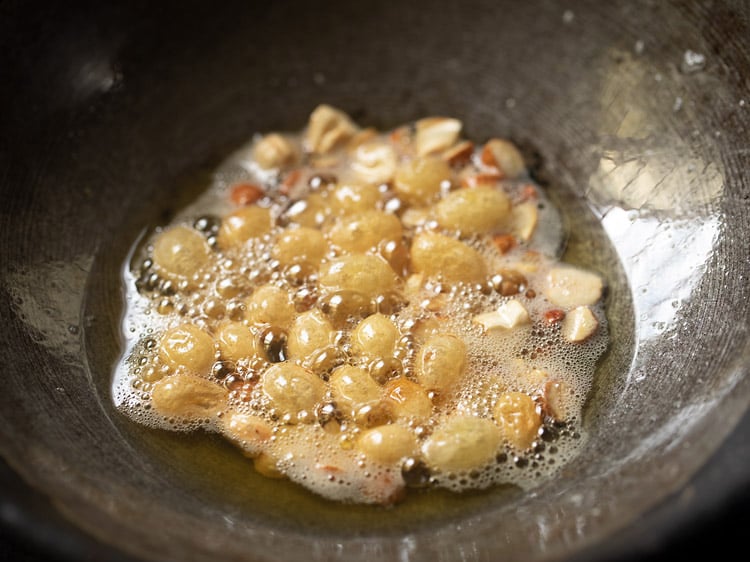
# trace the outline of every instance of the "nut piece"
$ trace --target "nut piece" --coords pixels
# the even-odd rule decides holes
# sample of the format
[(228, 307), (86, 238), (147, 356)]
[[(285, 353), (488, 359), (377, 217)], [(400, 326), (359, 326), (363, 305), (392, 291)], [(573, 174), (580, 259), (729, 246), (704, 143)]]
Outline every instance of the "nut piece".
[(446, 150), (441, 155), (442, 159), (452, 166), (458, 166), (466, 164), (469, 162), (474, 151), (474, 143), (470, 141), (463, 141)]
[(367, 127), (369, 128), (362, 129), (356, 132), (348, 141), (346, 147), (347, 152), (350, 154), (354, 151), (361, 145), (374, 139), (378, 134), (378, 130), (372, 127)]
[(485, 145), (481, 153), (481, 161), (485, 164), (497, 168), (504, 178), (510, 179), (514, 179), (520, 175), (525, 169), (525, 164), (522, 155), (513, 143), (504, 139), (491, 139)]
[(455, 144), (458, 139), (462, 126), (461, 121), (452, 118), (438, 117), (431, 117), (422, 119), (416, 122), (416, 135), (415, 142), (417, 155), (421, 157), (441, 151), (451, 147)]
[(310, 115), (306, 137), (307, 146), (313, 153), (322, 154), (328, 153), (338, 144), (351, 138), (357, 132), (357, 127), (345, 113), (328, 105), (323, 104), (318, 106)]
[(381, 141), (370, 141), (362, 144), (356, 148), (353, 161), (351, 167), (359, 179), (370, 184), (380, 184), (389, 182), (392, 179), (396, 169), (397, 157), (394, 149), (389, 145)]
[(178, 373), (164, 378), (154, 383), (151, 399), (152, 406), (160, 414), (167, 417), (188, 421), (206, 420), (215, 416), (225, 407), (229, 392), (224, 388), (206, 379), (200, 377)]
[(511, 233), (521, 240), (528, 241), (532, 236), (536, 228), (538, 221), (538, 213), (537, 204), (531, 201), (527, 201), (515, 206), (511, 211), (510, 224)]
[(603, 281), (597, 274), (573, 267), (564, 266), (551, 269), (547, 277), (547, 285), (544, 293), (553, 304), (563, 307), (573, 307), (594, 304), (601, 298), (603, 286)]
[(288, 139), (281, 135), (276, 133), (271, 133), (261, 138), (254, 147), (252, 155), (255, 161), (264, 169), (282, 168), (294, 164), (298, 156), (297, 151), (294, 146)]
[(473, 323), (481, 325), (486, 332), (498, 329), (512, 329), (516, 327), (530, 322), (530, 318), (526, 309), (518, 300), (513, 299), (501, 305), (496, 311), (480, 314), (473, 317)]
[(598, 321), (588, 306), (579, 306), (568, 313), (563, 321), (561, 330), (564, 338), (570, 342), (581, 342), (589, 338), (596, 330), (598, 326)]

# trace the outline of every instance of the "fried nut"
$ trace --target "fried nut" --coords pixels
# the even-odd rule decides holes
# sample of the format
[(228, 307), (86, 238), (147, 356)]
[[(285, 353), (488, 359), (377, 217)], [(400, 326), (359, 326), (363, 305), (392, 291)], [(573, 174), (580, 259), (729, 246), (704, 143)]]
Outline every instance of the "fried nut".
[(522, 155), (513, 143), (504, 139), (492, 139), (485, 144), (480, 156), (482, 163), (497, 169), (503, 178), (514, 179), (523, 173), (525, 169), (525, 164)]
[(519, 239), (523, 241), (528, 241), (532, 236), (536, 228), (538, 221), (538, 211), (536, 202), (528, 201), (515, 206), (511, 209), (510, 226), (511, 232)]
[(272, 133), (263, 137), (258, 141), (253, 150), (253, 158), (264, 169), (282, 168), (292, 164), (297, 160), (297, 152), (293, 144), (287, 139), (281, 135), (276, 133)]
[(431, 154), (440, 152), (453, 146), (458, 139), (462, 126), (461, 121), (452, 118), (438, 117), (432, 117), (419, 120), (416, 123), (416, 135), (415, 140), (417, 155), (421, 157)]
[(469, 162), (474, 151), (474, 143), (470, 141), (462, 141), (450, 148), (449, 148), (442, 152), (441, 157), (442, 159), (452, 166), (457, 166), (464, 165)]
[(598, 321), (589, 307), (585, 306), (579, 306), (568, 313), (562, 323), (562, 332), (563, 336), (567, 341), (576, 343), (584, 341), (594, 334), (598, 326)]
[(322, 104), (315, 109), (310, 116), (306, 136), (306, 142), (310, 151), (317, 154), (325, 154), (332, 150), (336, 145), (349, 139), (356, 133), (357, 128), (347, 114), (328, 105)]
[(516, 327), (530, 322), (530, 318), (528, 312), (522, 304), (518, 300), (513, 299), (500, 306), (496, 311), (480, 314), (473, 317), (472, 322), (482, 326), (485, 332), (488, 332), (497, 329), (512, 329)]
[(375, 141), (369, 141), (359, 145), (359, 146), (354, 152), (354, 161), (352, 164), (352, 168), (358, 178), (367, 183), (374, 184), (381, 184), (391, 181), (396, 170), (397, 158), (394, 149), (386, 143)]
[(573, 267), (557, 267), (550, 270), (547, 276), (545, 292), (546, 296), (553, 304), (563, 307), (572, 307), (595, 304), (601, 297), (603, 288), (603, 281), (597, 274)]

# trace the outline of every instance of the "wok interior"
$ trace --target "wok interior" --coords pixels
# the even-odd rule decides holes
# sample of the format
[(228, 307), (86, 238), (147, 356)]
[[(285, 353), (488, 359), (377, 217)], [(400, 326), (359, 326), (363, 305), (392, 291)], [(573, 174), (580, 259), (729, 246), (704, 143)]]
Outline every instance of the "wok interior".
[[(216, 9), (205, 6), (100, 6), (93, 11), (20, 15), (9, 40), (21, 42), (42, 31), (45, 41), (30, 41), (13, 62), (20, 89), (6, 98), (8, 127), (16, 141), (3, 189), (6, 213), (3, 218), (3, 301), (11, 319), (3, 328), (7, 377), (3, 399), (3, 455), (16, 470), (86, 531), (133, 556), (187, 560), (293, 558), (303, 552), (309, 559), (434, 558), (572, 558), (591, 545), (606, 549), (606, 538), (678, 490), (715, 450), (748, 406), (748, 304), (742, 296), (749, 269), (744, 235), (748, 222), (748, 206), (737, 204), (747, 192), (747, 109), (740, 102), (741, 82), (725, 69), (747, 64), (747, 45), (730, 41), (746, 33), (747, 11), (718, 4), (708, 18), (699, 8), (650, 3), (576, 3), (567, 11), (556, 3), (409, 3), (396, 9), (367, 4), (251, 3)], [(535, 175), (566, 213), (571, 259), (603, 272), (610, 286), (607, 299), (612, 345), (602, 364), (586, 418), (590, 441), (558, 479), (527, 493), (505, 487), (478, 494), (418, 496), (393, 509), (341, 507), (313, 497), (290, 484), (262, 482), (234, 449), (203, 434), (180, 439), (138, 428), (114, 411), (109, 400), (109, 373), (120, 352), (120, 268), (142, 230), (160, 223), (204, 185), (213, 165), (257, 131), (299, 129), (314, 106), (322, 101), (343, 108), (361, 124), (386, 128), (427, 115), (448, 115), (462, 119), (469, 139), (509, 136), (522, 147)], [(707, 60), (686, 66), (685, 50), (704, 55)], [(199, 455), (200, 472), (189, 466)]]

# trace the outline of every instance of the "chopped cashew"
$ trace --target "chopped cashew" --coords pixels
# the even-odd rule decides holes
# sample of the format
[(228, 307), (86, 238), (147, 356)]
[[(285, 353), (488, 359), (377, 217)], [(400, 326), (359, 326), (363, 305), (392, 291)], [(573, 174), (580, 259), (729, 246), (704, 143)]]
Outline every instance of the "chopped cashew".
[(480, 314), (473, 317), (472, 321), (476, 324), (481, 325), (485, 331), (490, 331), (496, 329), (511, 329), (530, 322), (530, 318), (528, 312), (522, 304), (517, 300), (513, 299), (500, 306), (496, 311)]
[(547, 276), (547, 286), (544, 292), (549, 300), (556, 305), (564, 307), (572, 307), (584, 305), (592, 305), (601, 298), (603, 287), (603, 281), (598, 275), (578, 268), (562, 266), (551, 269)]
[(346, 113), (324, 104), (317, 107), (310, 116), (306, 138), (307, 146), (313, 153), (324, 154), (330, 151), (338, 144), (351, 138), (357, 132), (357, 128)]
[(422, 119), (416, 122), (416, 139), (415, 139), (417, 154), (419, 157), (435, 153), (440, 152), (453, 146), (458, 139), (462, 126), (461, 121), (452, 118), (438, 117), (431, 117)]
[(589, 307), (585, 306), (579, 306), (568, 313), (562, 322), (562, 334), (565, 339), (571, 342), (581, 342), (589, 338), (596, 330), (599, 323)]

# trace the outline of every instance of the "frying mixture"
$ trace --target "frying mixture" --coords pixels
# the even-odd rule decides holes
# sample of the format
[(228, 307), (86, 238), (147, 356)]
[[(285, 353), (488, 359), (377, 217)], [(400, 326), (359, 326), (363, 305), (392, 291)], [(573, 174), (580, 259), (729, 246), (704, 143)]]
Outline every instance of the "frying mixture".
[(599, 275), (559, 261), (564, 232), (557, 212), (527, 174), (521, 153), (510, 141), (496, 138), (479, 145), (462, 138), (460, 120), (431, 116), (386, 132), (357, 126), (343, 111), (321, 104), (300, 133), (258, 135), (220, 166), (209, 189), (168, 224), (154, 229), (136, 248), (124, 271), (127, 300), (123, 329), (128, 344), (113, 378), (113, 397), (119, 409), (138, 423), (178, 431), (206, 430), (222, 434), (253, 460), (254, 468), (266, 477), (290, 479), (327, 498), (348, 502), (387, 504), (403, 499), (409, 488), (442, 487), (458, 492), (508, 482), (529, 488), (553, 476), (576, 453), (585, 437), (580, 424), (583, 404), (591, 388), (597, 361), (607, 347), (607, 323), (602, 300), (605, 283)]

